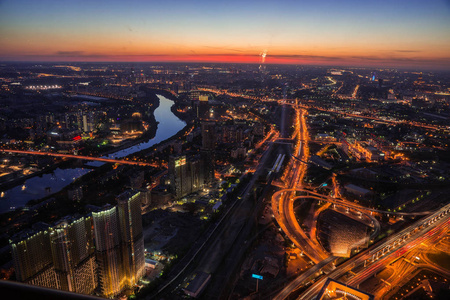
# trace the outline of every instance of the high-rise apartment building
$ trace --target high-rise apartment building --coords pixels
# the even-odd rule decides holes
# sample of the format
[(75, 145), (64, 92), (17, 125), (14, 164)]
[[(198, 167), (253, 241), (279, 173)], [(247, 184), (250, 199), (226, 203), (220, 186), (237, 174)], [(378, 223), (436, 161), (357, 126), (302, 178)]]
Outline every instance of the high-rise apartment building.
[(32, 234), (25, 238), (20, 237), (20, 241), (11, 243), (13, 258), (17, 280), (30, 284), (59, 289), (78, 293), (87, 294), (93, 293), (97, 286), (97, 276), (93, 245), (91, 219), (82, 217), (77, 219), (73, 218), (65, 218), (56, 225)]
[(78, 219), (72, 218), (66, 218), (50, 229), (50, 241), (53, 260), (53, 264), (57, 279), (60, 285), (60, 289), (83, 294), (91, 294), (97, 286), (97, 279), (96, 266), (92, 236), (92, 219), (83, 217)]
[(190, 184), (190, 176), (189, 176), (187, 160), (185, 155), (181, 156), (171, 156), (169, 159), (169, 177), (171, 190), (175, 195), (176, 198), (180, 198), (188, 194), (191, 189)]
[(203, 188), (205, 183), (204, 160), (197, 157), (187, 159), (185, 155), (181, 156), (171, 156), (169, 159), (169, 173), (170, 187), (176, 198), (180, 198), (184, 196), (199, 190)]
[(203, 122), (201, 123), (202, 135), (202, 149), (205, 150), (209, 150), (213, 151), (215, 148), (216, 138), (216, 134), (215, 130), (216, 124), (215, 122)]
[(49, 235), (49, 230), (43, 230), (38, 232), (30, 232), (22, 233), (14, 237), (11, 246), (14, 266), (17, 280), (23, 282), (34, 285), (43, 286), (53, 288), (60, 288), (56, 279), (56, 275), (54, 270)]
[(116, 207), (108, 206), (102, 209), (101, 211), (92, 213), (93, 220), (97, 262), (98, 266), (98, 270), (99, 288), (102, 295), (106, 297), (110, 297), (118, 294), (122, 291), (123, 287), (122, 281), (123, 273), (121, 261), (120, 236), (119, 221)]
[(118, 206), (109, 205), (87, 217), (66, 217), (53, 226), (37, 232), (30, 232), (17, 236), (11, 244), (16, 276), (19, 281), (31, 284), (85, 294), (92, 294), (96, 291), (106, 297), (114, 297), (128, 287), (132, 288), (144, 273), (145, 263), (144, 243), (142, 231), (141, 203), (143, 195), (141, 191), (129, 190), (118, 196)]
[(77, 112), (77, 123), (78, 129), (83, 131), (84, 132), (90, 132), (94, 131), (96, 124), (96, 120), (97, 114), (93, 111), (89, 111), (81, 110)]
[(214, 166), (215, 164), (214, 151), (216, 147), (216, 123), (211, 121), (207, 122), (201, 122), (202, 136), (202, 142), (201, 157), (203, 164), (202, 172), (203, 174), (205, 184), (209, 184), (214, 178)]
[(122, 255), (122, 262), (124, 265), (124, 277), (127, 286), (131, 287), (137, 283), (140, 278), (144, 273), (145, 261), (144, 244), (142, 228), (141, 203), (144, 195), (141, 191), (135, 190), (128, 190), (117, 197), (118, 204), (117, 206), (120, 224)]
[(99, 285), (102, 295), (106, 297), (114, 296), (120, 293), (125, 287), (133, 287), (144, 273), (145, 263), (145, 252), (142, 228), (141, 204), (143, 195), (142, 192), (135, 190), (128, 190), (117, 197), (118, 205), (114, 207), (105, 207), (102, 211), (93, 213), (93, 218), (99, 278)]

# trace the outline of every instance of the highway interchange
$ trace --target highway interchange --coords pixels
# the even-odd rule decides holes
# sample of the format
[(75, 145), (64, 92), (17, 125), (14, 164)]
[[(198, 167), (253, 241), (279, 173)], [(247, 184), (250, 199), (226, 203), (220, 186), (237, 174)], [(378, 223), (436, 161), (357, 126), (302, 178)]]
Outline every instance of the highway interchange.
[[(313, 261), (315, 265), (300, 275), (281, 290), (273, 299), (285, 299), (295, 291), (315, 280), (313, 284), (301, 294), (300, 299), (313, 299), (318, 293), (328, 278), (338, 279), (349, 272), (353, 275), (348, 284), (355, 287), (368, 278), (385, 267), (388, 262), (406, 253), (411, 257), (414, 250), (425, 242), (435, 240), (447, 232), (450, 227), (450, 204), (436, 211), (412, 212), (413, 213), (385, 211), (362, 206), (352, 202), (318, 193), (303, 186), (303, 180), (307, 169), (309, 157), (308, 138), (308, 131), (305, 119), (307, 112), (306, 108), (294, 104), (296, 114), (294, 132), (291, 139), (294, 144), (293, 157), (290, 161), (283, 178), (284, 182), (278, 182), (277, 186), (282, 188), (273, 194), (271, 200), (271, 205), (274, 219), (285, 235)], [(337, 266), (333, 265), (337, 258), (329, 254), (319, 245), (315, 236), (316, 232), (314, 227), (309, 237), (299, 224), (294, 212), (294, 201), (306, 199), (329, 203), (334, 206), (338, 206), (366, 216), (371, 219), (374, 230), (372, 238), (379, 233), (379, 223), (372, 214), (380, 214), (404, 216), (426, 217), (420, 219), (400, 232), (380, 241)], [(377, 296), (381, 296), (387, 290), (385, 288), (377, 291)], [(402, 267), (401, 271), (406, 272), (409, 268)], [(329, 273), (323, 276), (324, 270)], [(285, 137), (279, 141), (289, 139)]]

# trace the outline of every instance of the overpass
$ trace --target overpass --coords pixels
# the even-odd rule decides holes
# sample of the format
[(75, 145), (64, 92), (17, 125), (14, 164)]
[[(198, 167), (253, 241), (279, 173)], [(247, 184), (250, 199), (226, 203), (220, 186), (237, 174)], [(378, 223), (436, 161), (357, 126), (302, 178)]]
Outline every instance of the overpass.
[[(374, 268), (371, 264), (378, 262), (382, 262), (382, 256), (386, 257), (398, 256), (420, 244), (424, 238), (436, 234), (438, 229), (443, 228), (448, 228), (450, 223), (449, 219), (450, 213), (450, 204), (448, 204), (432, 213), (428, 216), (417, 221), (403, 230), (363, 251), (359, 253), (355, 256), (349, 259), (325, 276), (321, 278), (311, 285), (306, 291), (302, 293), (298, 299), (306, 300), (307, 299), (313, 299), (321, 289), (327, 278), (331, 278), (336, 279), (353, 269), (361, 265), (365, 267), (359, 272), (373, 272)], [(290, 284), (283, 288), (274, 299), (284, 299), (294, 291), (300, 287), (304, 281), (295, 280), (295, 284)], [(316, 272), (321, 268), (315, 268)], [(376, 254), (381, 252), (385, 254)]]
[[(294, 201), (306, 198), (317, 201), (323, 201), (349, 209), (358, 211), (368, 216), (374, 224), (375, 232), (372, 236), (379, 232), (380, 228), (379, 222), (371, 215), (373, 212), (405, 216), (418, 216), (430, 214), (434, 215), (431, 211), (407, 213), (405, 212), (398, 212), (394, 213), (387, 211), (377, 209), (367, 208), (351, 202), (326, 196), (312, 191), (300, 188), (292, 188), (290, 189), (283, 189), (274, 193), (272, 197), (272, 211), (277, 222), (281, 229), (290, 239), (295, 245), (301, 249), (305, 250), (307, 256), (317, 264), (326, 259), (328, 255), (322, 248), (322, 247), (307, 237), (299, 225), (294, 213)], [(392, 246), (394, 247), (404, 241), (412, 234), (408, 231), (407, 235), (399, 237), (393, 241)], [(424, 222), (431, 222), (439, 217), (427, 217)], [(296, 192), (302, 192), (307, 195), (297, 196), (292, 195)], [(372, 260), (380, 256), (381, 252), (372, 255)], [(388, 253), (390, 249), (385, 249), (381, 254)], [(442, 212), (438, 215), (441, 217), (447, 213)]]
[(450, 204), (448, 204), (441, 208), (432, 214), (427, 217), (416, 222), (414, 227), (409, 227), (390, 237), (384, 244), (377, 247), (369, 251), (372, 256), (365, 261), (365, 265), (369, 260), (373, 262), (377, 260), (381, 257), (390, 252), (394, 248), (399, 246), (404, 243), (407, 239), (416, 234), (420, 231), (428, 227), (434, 223), (444, 218), (449, 218), (447, 216), (450, 212)]
[[(347, 201), (339, 198), (335, 198), (305, 189), (284, 189), (274, 193), (274, 196), (279, 193), (288, 192), (303, 192), (309, 195), (317, 197), (310, 197), (319, 201), (323, 201), (331, 203), (337, 206), (340, 206), (358, 211), (362, 211), (379, 213), (388, 215), (409, 216), (420, 216), (430, 214), (434, 211), (412, 212), (395, 212), (365, 207), (352, 202)], [(294, 199), (305, 197), (303, 196), (299, 196)]]
[(33, 151), (19, 150), (4, 149), (0, 149), (0, 153), (8, 153), (28, 155), (35, 155), (48, 156), (66, 158), (70, 158), (83, 160), (98, 161), (108, 163), (123, 164), (139, 166), (149, 166), (157, 168), (160, 167), (158, 164), (152, 164), (150, 163), (133, 161), (121, 159), (112, 159), (108, 158), (96, 157), (76, 155), (56, 153), (46, 152)]

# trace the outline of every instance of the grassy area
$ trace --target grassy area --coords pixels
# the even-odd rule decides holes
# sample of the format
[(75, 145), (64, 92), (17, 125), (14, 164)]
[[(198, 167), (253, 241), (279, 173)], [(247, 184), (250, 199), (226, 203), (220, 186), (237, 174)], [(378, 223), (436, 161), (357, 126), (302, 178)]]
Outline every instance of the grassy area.
[(446, 253), (440, 252), (442, 253), (435, 254), (433, 253), (427, 254), (430, 260), (436, 264), (443, 267), (450, 271), (450, 255)]

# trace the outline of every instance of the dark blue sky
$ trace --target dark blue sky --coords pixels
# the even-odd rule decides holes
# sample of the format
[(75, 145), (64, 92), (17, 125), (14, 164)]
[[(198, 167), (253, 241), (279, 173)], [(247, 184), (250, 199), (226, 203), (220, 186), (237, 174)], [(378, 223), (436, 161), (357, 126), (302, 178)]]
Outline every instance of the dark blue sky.
[(0, 0), (0, 60), (111, 60), (242, 61), (257, 62), (261, 52), (267, 52), (267, 62), (323, 63), (399, 65), (412, 64), (450, 66), (450, 1), (439, 0), (421, 1), (386, 0), (368, 1), (191, 1), (103, 1), (49, 1)]

